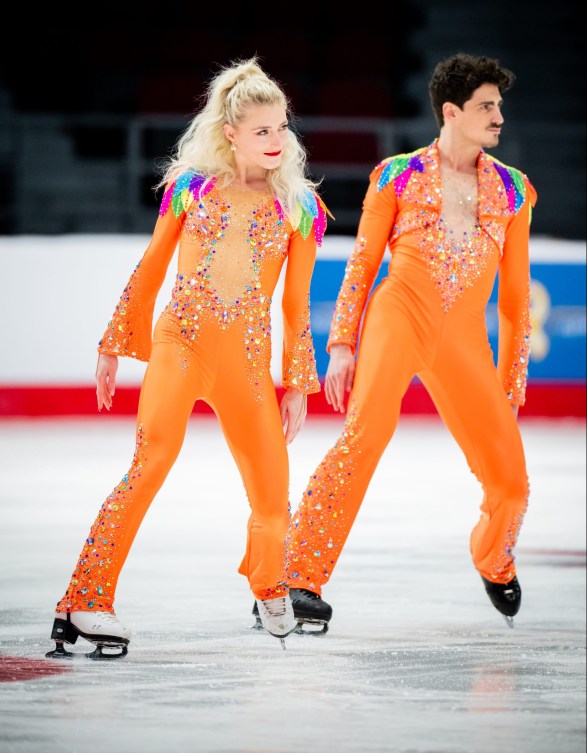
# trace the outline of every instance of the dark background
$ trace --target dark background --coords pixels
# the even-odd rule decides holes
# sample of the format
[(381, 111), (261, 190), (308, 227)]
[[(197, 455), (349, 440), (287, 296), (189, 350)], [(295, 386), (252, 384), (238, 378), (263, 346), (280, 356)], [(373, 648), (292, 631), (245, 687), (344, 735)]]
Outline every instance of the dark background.
[(412, 0), (386, 6), (342, 7), (326, 5), (275, 7), (242, 4), (241, 8), (175, 5), (140, 8), (89, 9), (84, 24), (74, 24), (75, 13), (50, 14), (44, 24), (38, 18), (4, 29), (4, 44), (0, 46), (0, 234), (87, 232), (150, 232), (155, 218), (157, 168), (193, 114), (211, 74), (231, 61), (257, 54), (263, 67), (285, 87), (297, 119), (293, 122), (308, 149), (313, 177), (323, 177), (322, 195), (337, 218), (329, 231), (353, 235), (370, 169), (384, 156), (421, 147), (438, 134), (428, 103), (427, 81), (437, 60), (458, 51), (494, 56), (518, 75), (515, 87), (505, 95), (503, 142), (491, 154), (528, 174), (539, 195), (533, 222), (533, 232), (569, 239), (585, 239), (585, 78), (582, 26), (569, 2), (492, 2)]

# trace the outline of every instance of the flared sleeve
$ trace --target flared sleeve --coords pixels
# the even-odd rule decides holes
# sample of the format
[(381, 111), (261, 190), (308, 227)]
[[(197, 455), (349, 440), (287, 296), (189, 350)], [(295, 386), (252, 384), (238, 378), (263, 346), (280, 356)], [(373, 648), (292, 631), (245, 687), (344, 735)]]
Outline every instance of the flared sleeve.
[(355, 354), (362, 317), (371, 288), (378, 273), (397, 213), (397, 201), (393, 183), (388, 183), (383, 189), (379, 189), (378, 183), (384, 163), (380, 163), (371, 173), (369, 186), (366, 193), (354, 247), (346, 265), (343, 281), (335, 304), (327, 346), (327, 352), (335, 344), (348, 344)]
[(320, 391), (311, 326), (310, 309), (310, 285), (315, 264), (317, 248), (321, 245), (326, 228), (328, 211), (320, 198), (309, 191), (307, 195), (298, 205), (291, 222), (294, 231), (290, 237), (282, 303), (283, 321), (282, 383), (285, 388), (293, 387), (304, 394), (312, 394)]
[(98, 346), (98, 353), (130, 357), (143, 361), (149, 361), (152, 343), (153, 314), (157, 296), (163, 283), (178, 242), (182, 218), (177, 218), (172, 210), (168, 209), (159, 216), (150, 242), (143, 256), (136, 266), (120, 297), (119, 301)]
[(523, 202), (520, 209), (513, 216), (507, 228), (499, 271), (498, 302), (498, 376), (512, 404), (522, 406), (525, 402), (530, 349), (531, 321), (529, 239), (532, 211), (537, 199), (536, 191), (527, 178), (520, 173), (519, 187), (523, 194)]

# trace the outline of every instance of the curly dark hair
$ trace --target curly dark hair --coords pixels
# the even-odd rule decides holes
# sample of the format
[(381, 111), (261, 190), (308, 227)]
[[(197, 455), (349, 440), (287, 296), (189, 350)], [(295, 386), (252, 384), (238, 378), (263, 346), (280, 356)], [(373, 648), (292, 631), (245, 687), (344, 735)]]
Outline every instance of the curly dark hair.
[(434, 116), (440, 129), (444, 124), (444, 117), (442, 111), (442, 107), (445, 102), (450, 102), (462, 109), (464, 103), (470, 99), (476, 89), (485, 84), (495, 84), (501, 93), (508, 91), (513, 85), (516, 77), (513, 72), (501, 66), (499, 59), (482, 56), (476, 56), (464, 53), (459, 53), (440, 61), (436, 66), (429, 81), (428, 90)]

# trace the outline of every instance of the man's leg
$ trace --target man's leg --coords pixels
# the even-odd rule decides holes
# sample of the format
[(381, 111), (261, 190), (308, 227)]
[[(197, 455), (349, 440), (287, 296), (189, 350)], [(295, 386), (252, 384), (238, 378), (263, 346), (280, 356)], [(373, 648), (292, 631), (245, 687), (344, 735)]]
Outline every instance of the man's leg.
[(354, 383), (349, 399), (347, 414), (342, 433), (312, 475), (290, 526), (289, 582), (291, 588), (307, 589), (321, 595), (322, 586), (330, 579), (379, 461), (397, 426), (402, 399), (419, 364), (419, 344), (410, 321), (394, 304), (391, 296), (382, 294), (367, 312), (361, 340)]
[(470, 548), (474, 564), (482, 577), (496, 584), (507, 584), (515, 577), (514, 549), (527, 505), (529, 487), (523, 446), (515, 415), (497, 375), (490, 352), (483, 353), (451, 347), (443, 352), (432, 372), (422, 372), (419, 376), (433, 399), (442, 418), (464, 453), (470, 468), (482, 485), (484, 493), (479, 520), (471, 533)]

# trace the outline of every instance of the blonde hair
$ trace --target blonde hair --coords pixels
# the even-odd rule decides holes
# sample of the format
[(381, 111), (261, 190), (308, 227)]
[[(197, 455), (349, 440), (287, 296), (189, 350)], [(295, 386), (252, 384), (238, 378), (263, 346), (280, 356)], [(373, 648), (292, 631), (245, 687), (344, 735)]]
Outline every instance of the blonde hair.
[[(279, 105), (289, 112), (289, 101), (281, 87), (262, 70), (256, 56), (245, 60), (238, 60), (222, 68), (211, 80), (207, 87), (205, 104), (178, 140), (173, 154), (164, 167), (163, 177), (156, 188), (166, 185), (187, 170), (194, 170), (208, 177), (215, 177), (221, 186), (230, 183), (236, 175), (236, 167), (231, 145), (224, 132), (224, 124), (236, 127), (244, 118), (248, 107), (252, 105)], [(297, 204), (309, 190), (314, 191), (319, 184), (307, 176), (307, 154), (293, 131), (289, 131), (289, 138), (284, 148), (280, 166), (267, 172), (267, 181), (288, 216), (293, 214)]]

